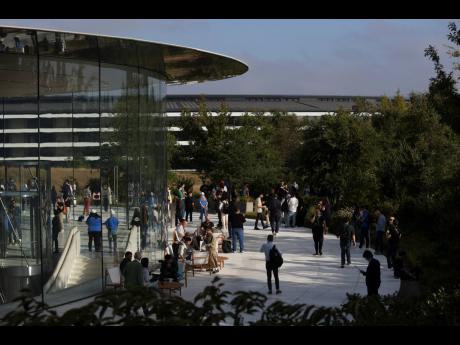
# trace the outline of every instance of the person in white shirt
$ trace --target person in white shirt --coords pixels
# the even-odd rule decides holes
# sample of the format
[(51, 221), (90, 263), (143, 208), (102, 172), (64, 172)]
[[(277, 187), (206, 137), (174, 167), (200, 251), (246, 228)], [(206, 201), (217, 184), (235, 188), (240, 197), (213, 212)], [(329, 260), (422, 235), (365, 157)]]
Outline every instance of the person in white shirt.
[(296, 223), (296, 218), (297, 208), (299, 203), (297, 197), (294, 195), (289, 199), (288, 204), (288, 223), (285, 225), (288, 226), (295, 227)]
[(181, 219), (179, 224), (177, 225), (176, 229), (176, 233), (177, 241), (182, 241), (183, 237), (187, 234), (186, 229), (188, 223), (187, 222), (185, 219)]
[(263, 194), (260, 194), (258, 198), (256, 199), (255, 204), (257, 209), (257, 213), (255, 225), (254, 230), (260, 230), (262, 229), (258, 228), (258, 224), (259, 220), (261, 221), (263, 229), (267, 228), (269, 226), (264, 223), (264, 222), (262, 214), (263, 210), (263, 204), (262, 202)]

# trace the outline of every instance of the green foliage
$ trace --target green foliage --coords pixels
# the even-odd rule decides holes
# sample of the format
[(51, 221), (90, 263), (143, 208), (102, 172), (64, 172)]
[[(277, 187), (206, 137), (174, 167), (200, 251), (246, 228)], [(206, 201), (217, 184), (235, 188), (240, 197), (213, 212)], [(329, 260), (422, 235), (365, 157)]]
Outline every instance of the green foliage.
[(376, 167), (379, 156), (375, 153), (378, 151), (377, 140), (378, 136), (368, 116), (353, 115), (346, 112), (340, 112), (335, 116), (328, 115), (321, 117), (320, 121), (311, 121), (304, 133), (304, 142), (302, 154), (303, 159), (299, 170), (321, 195), (329, 195), (333, 205), (338, 206), (345, 202), (349, 203), (370, 202), (375, 200), (378, 188), (378, 184)]
[[(339, 307), (317, 307), (313, 305), (297, 304), (288, 304), (278, 300), (266, 306), (267, 297), (259, 292), (251, 291), (239, 291), (232, 294), (222, 289), (223, 285), (216, 276), (212, 284), (196, 295), (192, 303), (177, 296), (170, 296), (155, 289), (140, 288), (131, 290), (115, 291), (107, 291), (85, 306), (67, 311), (61, 317), (55, 311), (26, 294), (16, 299), (20, 305), (0, 320), (0, 326), (109, 326), (113, 325), (142, 326), (166, 325), (171, 326), (215, 326), (225, 324), (239, 326), (243, 325), (264, 326), (335, 326), (429, 325), (460, 326), (460, 288), (448, 289), (443, 288), (421, 297), (403, 299), (394, 294), (378, 297), (364, 297), (354, 294), (347, 294), (347, 300)], [(252, 315), (252, 321), (245, 322), (244, 318)], [(139, 312), (143, 308), (146, 314)]]
[[(460, 133), (460, 117), (458, 116), (460, 109), (460, 95), (457, 88), (457, 82), (452, 71), (448, 73), (444, 70), (444, 66), (441, 64), (439, 55), (435, 47), (430, 45), (425, 51), (425, 55), (433, 61), (436, 74), (436, 77), (430, 79), (429, 94), (430, 101), (442, 118), (442, 120), (458, 133)], [(449, 25), (450, 32), (447, 36), (450, 42), (456, 45), (456, 47), (449, 46), (449, 55), (454, 59), (458, 59), (460, 56), (460, 52), (459, 48), (460, 44), (460, 34), (455, 23), (451, 22)], [(458, 60), (454, 61), (454, 69), (460, 70)]]
[(204, 180), (216, 181), (223, 179), (229, 180), (236, 189), (247, 183), (251, 186), (251, 193), (264, 192), (281, 180), (283, 167), (281, 152), (277, 147), (277, 143), (272, 140), (276, 132), (274, 126), (269, 118), (262, 115), (246, 115), (242, 117), (243, 127), (232, 129), (228, 128), (230, 115), (223, 104), (220, 112), (216, 117), (207, 111), (205, 103), (201, 103), (199, 113), (182, 112), (180, 123), (183, 135), (193, 141), (193, 145), (184, 148), (179, 154), (191, 157), (194, 167), (202, 173)]

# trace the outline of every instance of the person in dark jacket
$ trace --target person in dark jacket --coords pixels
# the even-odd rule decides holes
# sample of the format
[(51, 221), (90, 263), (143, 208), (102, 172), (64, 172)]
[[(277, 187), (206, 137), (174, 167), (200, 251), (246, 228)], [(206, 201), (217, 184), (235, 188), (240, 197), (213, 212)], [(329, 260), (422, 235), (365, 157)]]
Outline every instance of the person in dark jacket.
[(124, 256), (124, 258), (120, 264), (119, 269), (120, 267), (120, 271), (122, 275), (123, 277), (124, 275), (124, 270), (126, 266), (126, 264), (132, 261), (132, 257), (133, 255), (131, 251), (127, 251)]
[(124, 271), (124, 278), (125, 288), (129, 289), (144, 286), (143, 269), (142, 265), (141, 265), (140, 261), (142, 257), (140, 252), (136, 252), (134, 255), (134, 260), (126, 264)]
[(370, 244), (370, 232), (369, 230), (370, 226), (369, 213), (366, 206), (363, 207), (360, 207), (360, 215), (359, 222), (361, 226), (360, 231), (361, 229), (361, 235), (359, 248), (361, 248), (365, 245), (367, 250), (369, 248)]
[(55, 187), (53, 184), (51, 191), (51, 201), (52, 207), (53, 209), (56, 207), (57, 195), (58, 197), (57, 192)]
[(380, 286), (381, 282), (380, 262), (377, 259), (373, 258), (373, 253), (369, 250), (364, 250), (363, 256), (369, 263), (366, 271), (360, 270), (360, 271), (366, 278), (366, 284), (368, 292), (368, 296), (374, 295), (378, 296), (378, 290)]
[(243, 225), (246, 220), (243, 214), (240, 213), (240, 209), (236, 207), (236, 212), (233, 218), (232, 227), (233, 252), (237, 251), (236, 250), (236, 239), (238, 236), (239, 243), (240, 253), (244, 253), (244, 227)]
[(398, 253), (400, 238), (400, 234), (397, 223), (397, 220), (393, 216), (389, 218), (389, 222), (387, 232), (388, 249), (387, 250), (387, 264), (389, 269), (393, 268), (396, 255), (397, 251)]
[(147, 245), (147, 241), (149, 236), (148, 232), (149, 222), (148, 212), (147, 201), (146, 199), (142, 204), (140, 209), (140, 213), (141, 217), (140, 216), (141, 223), (140, 227), (141, 247), (142, 251)]
[(171, 255), (167, 254), (164, 258), (164, 260), (161, 264), (159, 281), (163, 281), (167, 278), (170, 278), (177, 282), (178, 280), (178, 264), (176, 259)]
[(344, 268), (345, 262), (345, 255), (347, 259), (347, 265), (351, 265), (351, 257), (350, 252), (351, 244), (356, 245), (354, 229), (353, 225), (351, 223), (351, 217), (346, 218), (342, 228), (337, 237), (340, 238), (341, 258), (341, 268)]
[(192, 221), (192, 216), (194, 207), (193, 194), (191, 191), (185, 199), (185, 218), (187, 221), (189, 217), (190, 221), (191, 223)]
[(131, 227), (128, 229), (130, 230), (135, 226), (139, 227), (140, 229), (141, 223), (141, 217), (140, 208), (136, 207), (134, 210), (134, 212), (130, 223)]
[(97, 213), (95, 210), (91, 210), (91, 212), (89, 216), (86, 221), (86, 223), (88, 226), (88, 234), (89, 238), (88, 247), (90, 253), (92, 250), (92, 244), (94, 238), (95, 251), (100, 253), (101, 249), (101, 244), (102, 236), (101, 238), (102, 230), (102, 222), (101, 218)]
[(239, 200), (240, 199), (235, 196), (229, 201), (228, 212), (228, 222), (229, 220), (228, 229), (228, 237), (229, 239), (233, 239), (232, 228), (233, 219), (235, 215), (236, 211), (237, 203)]
[(269, 204), (269, 208), (270, 216), (269, 215), (270, 220), (270, 224), (272, 232), (272, 234), (276, 236), (277, 233), (278, 235), (280, 225), (282, 212), (281, 207), (281, 203), (280, 199), (276, 197), (277, 196), (273, 194), (270, 200)]
[(322, 215), (320, 206), (318, 205), (315, 209), (315, 213), (311, 219), (310, 221), (312, 224), (312, 233), (315, 247), (315, 251), (314, 255), (322, 255), (322, 245), (323, 247), (325, 221), (323, 215)]
[(54, 212), (54, 216), (52, 220), (52, 241), (53, 239), (55, 245), (55, 249), (54, 253), (59, 253), (58, 244), (58, 235), (61, 230), (62, 232), (62, 225), (61, 221), (59, 217), (59, 212), (55, 210)]

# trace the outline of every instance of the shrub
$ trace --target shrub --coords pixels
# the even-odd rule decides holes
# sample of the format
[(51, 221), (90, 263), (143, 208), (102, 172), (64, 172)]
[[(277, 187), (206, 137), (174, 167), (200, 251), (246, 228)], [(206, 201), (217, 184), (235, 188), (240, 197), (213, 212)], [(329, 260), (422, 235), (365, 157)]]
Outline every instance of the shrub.
[(331, 232), (337, 235), (340, 230), (340, 228), (347, 218), (351, 218), (353, 214), (354, 209), (350, 207), (346, 207), (346, 208), (339, 209), (339, 210), (332, 214), (331, 219), (330, 232)]
[[(84, 326), (139, 325), (150, 326), (155, 325), (206, 326), (228, 324), (236, 326), (245, 325), (336, 326), (413, 325), (429, 325), (460, 326), (460, 287), (449, 290), (443, 288), (418, 298), (404, 299), (395, 295), (365, 297), (355, 294), (347, 294), (347, 299), (343, 305), (335, 308), (301, 304), (289, 304), (279, 301), (267, 305), (267, 296), (255, 291), (239, 291), (232, 294), (222, 289), (223, 285), (217, 276), (203, 291), (197, 294), (192, 302), (185, 300), (178, 296), (170, 296), (155, 289), (140, 288), (131, 290), (107, 291), (85, 306), (69, 310), (60, 316), (46, 305), (34, 299), (23, 289), (23, 295), (14, 300), (20, 305), (0, 320), (0, 326), (46, 325), (51, 326)], [(244, 324), (245, 315), (253, 315), (252, 320)], [(146, 313), (138, 313), (143, 306)]]

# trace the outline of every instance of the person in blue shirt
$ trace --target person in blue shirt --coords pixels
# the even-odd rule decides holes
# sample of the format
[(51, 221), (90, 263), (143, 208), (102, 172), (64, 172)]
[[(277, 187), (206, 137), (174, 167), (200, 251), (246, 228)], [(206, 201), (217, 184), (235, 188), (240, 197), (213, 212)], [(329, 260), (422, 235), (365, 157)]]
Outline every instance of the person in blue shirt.
[(119, 222), (119, 221), (114, 210), (110, 209), (111, 215), (104, 223), (108, 230), (109, 251), (111, 254), (112, 252), (112, 240), (113, 242), (113, 248), (116, 254), (117, 248), (117, 233)]
[(208, 213), (208, 202), (205, 196), (204, 192), (201, 192), (201, 198), (199, 199), (200, 207), (200, 221), (203, 222), (203, 219), (207, 217)]
[(360, 215), (359, 222), (361, 225), (361, 235), (359, 248), (362, 248), (365, 241), (366, 249), (368, 249), (370, 245), (370, 240), (369, 225), (370, 227), (369, 220), (369, 213), (366, 207), (360, 207)]
[(95, 210), (91, 210), (90, 214), (86, 221), (86, 223), (88, 226), (88, 238), (89, 236), (88, 248), (90, 253), (92, 250), (92, 243), (94, 239), (95, 249), (96, 253), (101, 251), (101, 244), (102, 222), (101, 218), (97, 213)]
[(376, 225), (376, 237), (375, 252), (374, 254), (378, 255), (382, 255), (383, 253), (383, 236), (386, 230), (386, 219), (379, 209), (377, 209), (375, 214), (377, 218)]

